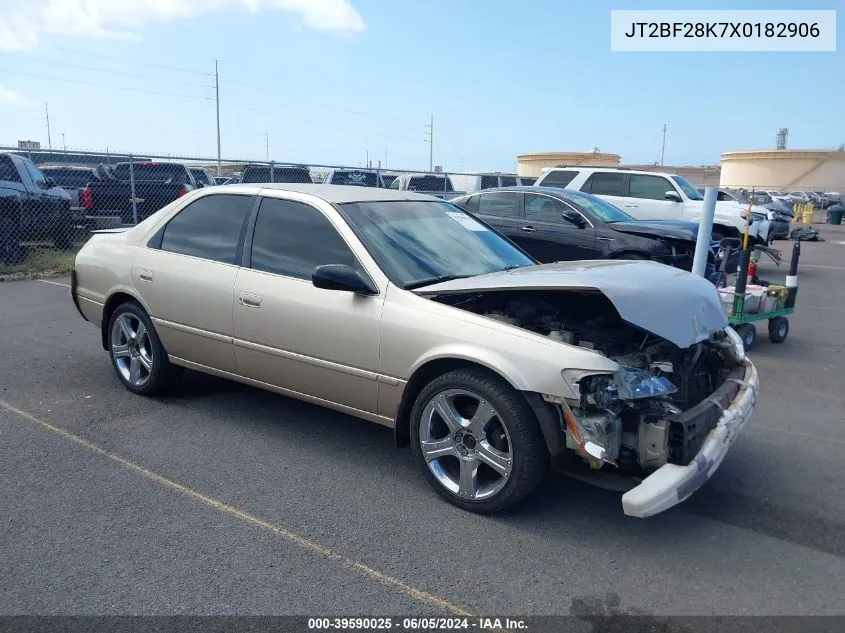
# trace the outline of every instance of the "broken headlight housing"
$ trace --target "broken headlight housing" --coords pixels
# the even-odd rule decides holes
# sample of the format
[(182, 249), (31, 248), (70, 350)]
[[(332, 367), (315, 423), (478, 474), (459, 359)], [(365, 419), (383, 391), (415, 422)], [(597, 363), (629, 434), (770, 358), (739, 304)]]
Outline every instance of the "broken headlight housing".
[(657, 375), (649, 371), (623, 366), (615, 375), (615, 382), (619, 396), (623, 400), (631, 400), (669, 395), (677, 392), (677, 388), (666, 377)]

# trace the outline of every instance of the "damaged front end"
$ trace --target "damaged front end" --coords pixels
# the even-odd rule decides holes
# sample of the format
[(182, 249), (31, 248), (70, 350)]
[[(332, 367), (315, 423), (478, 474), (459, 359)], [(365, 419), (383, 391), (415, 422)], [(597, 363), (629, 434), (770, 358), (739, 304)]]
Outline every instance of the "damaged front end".
[(572, 397), (540, 394), (557, 412), (566, 448), (578, 455), (592, 470), (608, 470), (643, 480), (623, 496), (624, 513), (640, 517), (655, 515), (687, 498), (715, 471), (754, 408), (758, 380), (755, 368), (745, 357), (741, 338), (727, 324), (712, 286), (700, 292), (700, 301), (688, 299), (687, 312), (660, 313), (662, 302), (650, 301), (654, 329), (648, 329), (648, 312), (628, 295), (622, 300), (598, 289), (502, 288), (430, 294), (434, 300), (548, 337), (556, 343), (589, 349), (617, 363), (615, 372), (563, 367), (560, 375)]

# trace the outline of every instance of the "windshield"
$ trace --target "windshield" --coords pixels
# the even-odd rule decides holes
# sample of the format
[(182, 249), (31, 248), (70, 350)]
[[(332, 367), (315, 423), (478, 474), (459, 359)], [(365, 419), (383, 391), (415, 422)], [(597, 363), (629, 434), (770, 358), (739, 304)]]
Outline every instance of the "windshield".
[(331, 184), (370, 187), (378, 187), (378, 182), (377, 174), (373, 172), (348, 171), (334, 171), (331, 177)]
[(304, 168), (292, 167), (274, 166), (271, 173), (270, 167), (260, 167), (250, 167), (244, 170), (242, 181), (244, 184), (251, 183), (267, 183), (271, 182), (280, 183), (313, 183), (308, 170)]
[(385, 201), (353, 203), (340, 205), (349, 223), (357, 232), (367, 248), (393, 282), (403, 287), (418, 287), (448, 278), (467, 277), (532, 265), (533, 261), (504, 238), (450, 203), (429, 201)]
[(671, 176), (672, 180), (681, 188), (686, 196), (691, 200), (703, 200), (703, 196), (699, 192), (688, 180), (680, 176), (675, 175)]
[(42, 172), (46, 176), (52, 177), (58, 186), (66, 188), (84, 188), (94, 177), (91, 170), (75, 169), (49, 168), (42, 168)]
[(730, 194), (735, 201), (743, 204), (747, 204), (751, 202), (750, 198), (746, 195), (740, 192), (735, 191), (731, 191)]
[(589, 194), (567, 190), (559, 190), (556, 195), (561, 197), (590, 218), (596, 218), (601, 221), (606, 222), (629, 221), (634, 219), (621, 210), (605, 200)]

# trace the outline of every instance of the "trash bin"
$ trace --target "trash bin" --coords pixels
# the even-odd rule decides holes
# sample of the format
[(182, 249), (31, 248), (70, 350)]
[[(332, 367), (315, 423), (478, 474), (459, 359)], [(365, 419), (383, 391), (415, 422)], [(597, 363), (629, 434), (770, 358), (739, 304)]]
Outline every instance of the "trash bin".
[(843, 210), (841, 209), (831, 209), (829, 212), (829, 221), (831, 225), (840, 225), (842, 221), (843, 214)]

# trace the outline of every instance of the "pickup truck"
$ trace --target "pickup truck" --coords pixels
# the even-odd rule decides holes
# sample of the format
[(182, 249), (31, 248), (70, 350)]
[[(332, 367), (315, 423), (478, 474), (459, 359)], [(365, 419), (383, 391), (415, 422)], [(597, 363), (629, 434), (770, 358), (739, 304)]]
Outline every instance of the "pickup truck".
[(240, 181), (242, 184), (257, 183), (314, 183), (307, 166), (295, 165), (274, 164), (272, 165), (248, 165), (244, 167)]
[(52, 242), (57, 248), (66, 249), (71, 247), (74, 235), (69, 195), (50, 178), (46, 176), (30, 160), (13, 153), (0, 153), (0, 259), (10, 263), (19, 258), (22, 251), (21, 242), (42, 241)]
[(130, 162), (121, 162), (113, 166), (104, 180), (91, 182), (88, 187), (80, 192), (81, 202), (86, 211), (86, 217), (93, 225), (99, 225), (103, 220), (119, 218), (122, 224), (134, 224), (131, 176), (134, 179), (135, 198), (139, 223), (163, 207), (198, 187), (190, 172), (183, 164), (163, 162), (133, 162), (130, 176)]
[(84, 224), (85, 210), (80, 200), (80, 192), (87, 187), (90, 182), (100, 180), (101, 176), (95, 168), (78, 166), (52, 166), (39, 168), (45, 176), (54, 180), (57, 186), (65, 190), (70, 196), (71, 212), (75, 225)]
[(412, 191), (437, 197), (448, 200), (465, 194), (467, 192), (461, 191), (455, 191), (451, 178), (444, 174), (421, 173), (417, 174), (402, 174), (392, 181), (388, 188), (403, 191)]

